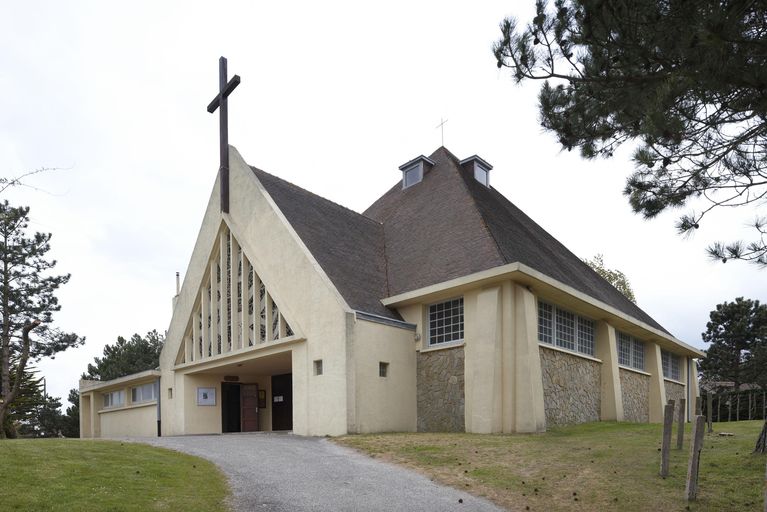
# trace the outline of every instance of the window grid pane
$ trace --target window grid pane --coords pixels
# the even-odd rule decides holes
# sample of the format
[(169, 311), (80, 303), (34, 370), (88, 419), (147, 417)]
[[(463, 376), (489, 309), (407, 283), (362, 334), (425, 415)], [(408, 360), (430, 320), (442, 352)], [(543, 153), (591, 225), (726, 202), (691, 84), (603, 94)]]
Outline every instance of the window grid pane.
[(631, 351), (632, 343), (631, 337), (623, 333), (619, 332), (618, 335), (618, 348), (619, 364), (625, 366), (632, 366), (631, 361), (632, 349)]
[(556, 308), (556, 344), (566, 349), (575, 350), (575, 315), (567, 311)]
[(640, 370), (644, 370), (644, 344), (641, 340), (633, 339), (632, 362), (633, 367)]
[(594, 354), (594, 323), (590, 320), (578, 316), (578, 351), (585, 354), (592, 355)]
[(464, 336), (464, 322), (463, 297), (437, 304), (429, 305), (429, 345), (462, 341)]
[(540, 301), (539, 300), (538, 315), (538, 338), (540, 342), (551, 344), (553, 343), (553, 308), (550, 304)]

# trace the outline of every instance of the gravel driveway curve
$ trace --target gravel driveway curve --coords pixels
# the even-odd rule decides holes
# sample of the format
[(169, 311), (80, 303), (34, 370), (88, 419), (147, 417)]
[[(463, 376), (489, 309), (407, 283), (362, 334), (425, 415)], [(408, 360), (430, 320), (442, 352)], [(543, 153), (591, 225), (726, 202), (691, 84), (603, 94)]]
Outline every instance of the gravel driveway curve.
[(301, 437), (288, 434), (256, 433), (131, 439), (136, 441), (164, 447), (202, 457), (216, 463), (228, 477), (233, 494), (232, 505), (234, 510), (243, 512), (260, 511), (290, 512), (295, 511), (430, 511), (497, 512), (502, 510), (488, 501), (436, 483), (413, 471), (373, 459), (322, 438)]

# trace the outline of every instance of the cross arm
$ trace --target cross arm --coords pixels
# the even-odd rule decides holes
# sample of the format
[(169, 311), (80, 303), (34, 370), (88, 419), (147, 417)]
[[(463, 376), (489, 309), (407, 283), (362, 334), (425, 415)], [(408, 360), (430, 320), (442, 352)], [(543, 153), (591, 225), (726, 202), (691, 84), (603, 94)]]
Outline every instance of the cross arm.
[(208, 106), (207, 111), (212, 114), (220, 105), (220, 101), (222, 97), (224, 98), (228, 97), (231, 93), (240, 83), (240, 79), (239, 75), (234, 75), (231, 80), (227, 83), (226, 87), (214, 98)]

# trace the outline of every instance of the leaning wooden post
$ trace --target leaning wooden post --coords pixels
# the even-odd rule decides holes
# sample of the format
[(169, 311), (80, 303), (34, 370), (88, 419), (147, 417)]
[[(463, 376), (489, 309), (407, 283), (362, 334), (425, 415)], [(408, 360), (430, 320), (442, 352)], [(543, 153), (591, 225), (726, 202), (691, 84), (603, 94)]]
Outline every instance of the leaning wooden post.
[(708, 429), (708, 433), (713, 433), (712, 419), (713, 421), (713, 396), (710, 390), (707, 394), (707, 413)]
[(703, 446), (704, 424), (705, 420), (703, 416), (696, 416), (692, 431), (691, 450), (688, 467), (688, 471), (686, 484), (685, 499), (688, 501), (695, 501), (698, 490), (698, 480), (700, 460), (700, 454)]
[(684, 440), (685, 419), (686, 413), (686, 399), (682, 398), (680, 401), (680, 407), (678, 417), (677, 440), (677, 449), (682, 449)]
[(660, 477), (667, 477), (669, 474), (669, 461), (672, 430), (673, 422), (674, 404), (674, 400), (669, 400), (669, 402), (664, 409), (664, 417), (663, 432), (661, 454), (661, 458)]
[(698, 396), (695, 400), (695, 408), (694, 415), (701, 415), (702, 413), (702, 397)]

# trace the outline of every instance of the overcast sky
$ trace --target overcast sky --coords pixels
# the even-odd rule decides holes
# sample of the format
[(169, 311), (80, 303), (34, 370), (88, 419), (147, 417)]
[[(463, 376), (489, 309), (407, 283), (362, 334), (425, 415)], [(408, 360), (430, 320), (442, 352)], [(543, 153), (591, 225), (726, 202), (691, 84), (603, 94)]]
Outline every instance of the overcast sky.
[(504, 15), (531, 19), (534, 1), (434, 2), (236, 2), (37, 2), (5, 2), (0, 10), (0, 176), (13, 176), (42, 167), (63, 168), (28, 180), (34, 188), (15, 189), (4, 194), (12, 203), (31, 205), (32, 229), (54, 233), (51, 254), (58, 260), (58, 271), (72, 274), (71, 282), (61, 289), (57, 325), (87, 337), (86, 345), (40, 363), (51, 394), (65, 398), (89, 363), (119, 336), (168, 329), (176, 270), (184, 274), (218, 167), (218, 119), (205, 111), (217, 88), (217, 58), (224, 54), (242, 82), (230, 99), (230, 141), (249, 163), (360, 212), (401, 178), (397, 166), (442, 145), (437, 124), (445, 117), (444, 145), (461, 159), (476, 153), (494, 165), (490, 183), (580, 257), (603, 253), (607, 265), (627, 273), (641, 307), (684, 342), (700, 347), (709, 311), (718, 303), (741, 296), (767, 301), (767, 273), (742, 262), (709, 262), (703, 249), (714, 240), (747, 237), (754, 211), (722, 211), (708, 219), (691, 240), (674, 234), (675, 212), (647, 222), (632, 213), (621, 191), (633, 167), (627, 147), (610, 160), (582, 161), (576, 153), (561, 152), (552, 135), (542, 132), (537, 119), (536, 96), (540, 84), (514, 85), (507, 71), (497, 69), (490, 49)]

